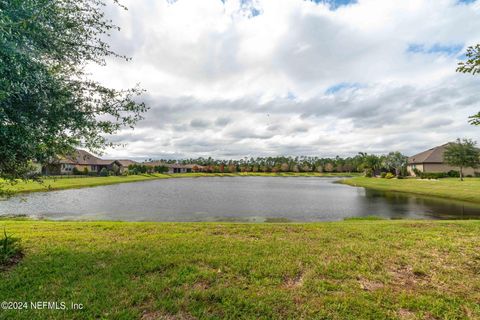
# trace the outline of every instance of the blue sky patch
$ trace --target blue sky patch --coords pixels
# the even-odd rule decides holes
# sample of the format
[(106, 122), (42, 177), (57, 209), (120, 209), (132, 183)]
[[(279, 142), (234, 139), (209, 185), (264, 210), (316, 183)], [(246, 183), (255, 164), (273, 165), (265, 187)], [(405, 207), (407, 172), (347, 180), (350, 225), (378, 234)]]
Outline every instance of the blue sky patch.
[(342, 82), (329, 87), (325, 92), (327, 94), (334, 94), (340, 91), (347, 89), (357, 89), (361, 87), (358, 83), (354, 83)]
[(428, 46), (424, 44), (410, 44), (407, 49), (407, 52), (411, 53), (424, 54), (436, 54), (457, 55), (463, 48), (463, 44), (446, 45), (440, 44), (435, 44), (431, 46)]
[(330, 5), (330, 8), (334, 10), (342, 6), (345, 6), (358, 3), (357, 2), (357, 0), (308, 0), (318, 4), (321, 3), (326, 3)]
[(289, 91), (288, 90), (287, 97), (285, 97), (289, 100), (296, 100), (297, 98), (297, 97), (293, 92)]
[[(248, 16), (251, 18), (255, 17), (263, 13), (263, 12), (262, 8), (258, 7), (258, 4), (251, 0), (241, 0), (240, 2), (242, 10), (248, 12)], [(225, 1), (223, 0), (222, 0), (223, 2)]]

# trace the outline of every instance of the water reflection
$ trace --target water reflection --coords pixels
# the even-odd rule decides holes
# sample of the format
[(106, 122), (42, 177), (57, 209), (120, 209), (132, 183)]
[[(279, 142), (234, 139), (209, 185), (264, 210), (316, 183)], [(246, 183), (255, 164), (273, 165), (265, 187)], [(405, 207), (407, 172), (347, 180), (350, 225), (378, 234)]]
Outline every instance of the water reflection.
[(209, 177), (203, 178), (158, 180), (81, 189), (76, 189), (23, 195), (0, 202), (0, 215), (13, 214), (26, 214), (30, 217), (64, 220), (115, 220), (138, 221), (232, 221), (249, 222), (326, 221), (341, 220), (348, 217), (378, 216), (395, 219), (413, 218), (436, 219), (459, 219), (480, 218), (480, 206), (466, 203), (399, 193), (383, 192), (334, 183), (338, 178), (294, 177)]

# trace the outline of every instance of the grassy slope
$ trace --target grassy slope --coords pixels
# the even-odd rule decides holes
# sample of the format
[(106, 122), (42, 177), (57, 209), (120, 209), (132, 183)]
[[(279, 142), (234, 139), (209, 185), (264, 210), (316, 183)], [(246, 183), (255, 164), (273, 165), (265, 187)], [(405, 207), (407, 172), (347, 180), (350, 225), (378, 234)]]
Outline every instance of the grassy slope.
[(356, 177), (351, 179), (342, 180), (342, 182), (349, 185), (370, 188), (378, 190), (404, 192), (413, 193), (421, 195), (433, 196), (451, 199), (480, 203), (480, 178), (466, 178), (463, 182), (456, 178), (450, 178), (435, 180), (407, 179), (388, 179), (374, 178)]
[[(77, 188), (97, 186), (140, 181), (156, 179), (192, 177), (221, 176), (344, 176), (347, 174), (323, 173), (281, 173), (277, 174), (267, 173), (249, 173), (227, 174), (186, 173), (188, 174), (151, 174), (141, 175), (121, 176), (99, 177), (73, 178), (49, 179), (45, 179), (42, 184), (32, 181), (24, 182), (22, 181), (12, 186), (6, 185), (5, 189), (15, 192), (31, 192), (55, 190)], [(352, 176), (356, 174), (348, 174)]]
[(199, 318), (218, 319), (273, 319), (277, 318), (368, 319), (453, 319), (480, 318), (480, 221), (351, 221), (309, 224), (197, 224), (17, 221), (0, 221), (9, 231), (22, 238), (26, 255), (21, 263), (8, 271), (0, 272), (0, 296), (3, 301), (60, 301), (82, 303), (86, 307), (81, 311), (50, 311), (46, 310), (0, 311), (1, 318), (30, 319), (140, 319), (183, 319)]

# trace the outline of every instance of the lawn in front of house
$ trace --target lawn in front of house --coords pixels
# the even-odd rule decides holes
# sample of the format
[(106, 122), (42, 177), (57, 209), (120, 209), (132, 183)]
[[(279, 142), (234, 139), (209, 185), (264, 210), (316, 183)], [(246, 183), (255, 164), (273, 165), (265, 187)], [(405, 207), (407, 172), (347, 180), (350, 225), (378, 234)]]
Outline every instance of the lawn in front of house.
[(420, 195), (440, 197), (450, 199), (480, 203), (480, 178), (465, 178), (464, 182), (456, 178), (451, 178), (433, 179), (429, 180), (425, 179), (387, 179), (379, 178), (353, 177), (355, 178), (341, 180), (341, 182), (352, 186), (363, 187), (384, 191), (406, 192)]
[(68, 307), (72, 303), (83, 304), (83, 310), (0, 310), (3, 319), (293, 319), (304, 318), (337, 319), (480, 319), (480, 221), (348, 221), (329, 223), (297, 224), (162, 223), (80, 222), (18, 221), (2, 220), (0, 226), (22, 239), (25, 256), (19, 264), (0, 274), (0, 295), (3, 301), (64, 301)]

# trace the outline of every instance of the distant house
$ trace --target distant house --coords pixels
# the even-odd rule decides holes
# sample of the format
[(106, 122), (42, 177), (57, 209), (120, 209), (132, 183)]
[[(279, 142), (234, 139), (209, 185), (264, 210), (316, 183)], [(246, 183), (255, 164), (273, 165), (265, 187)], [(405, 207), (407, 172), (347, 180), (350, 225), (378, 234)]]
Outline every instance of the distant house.
[[(408, 158), (407, 170), (410, 175), (415, 176), (415, 171), (417, 170), (421, 172), (430, 172), (435, 173), (448, 172), (452, 170), (459, 171), (459, 168), (448, 165), (444, 160), (444, 154), (445, 150), (449, 143), (439, 146), (433, 148), (422, 152)], [(466, 176), (470, 175), (474, 176), (475, 172), (480, 172), (480, 169), (468, 168), (464, 168), (463, 171)]]
[(148, 162), (142, 163), (148, 167), (152, 167), (163, 166), (168, 168), (168, 172), (166, 172), (170, 174), (177, 173), (187, 173), (203, 171), (204, 167), (199, 165), (193, 164), (172, 164), (166, 163), (159, 161), (150, 161), (152, 162)]
[(128, 170), (128, 166), (135, 164), (138, 164), (138, 162), (131, 160), (127, 159), (123, 159), (121, 160), (115, 160), (119, 163), (120, 167), (120, 172), (122, 173)]
[(186, 173), (202, 171), (203, 170), (203, 166), (201, 166), (194, 164), (188, 164), (184, 165), (180, 164), (172, 164), (168, 166), (169, 170), (168, 172), (171, 173)]
[(85, 172), (85, 170), (90, 173), (99, 173), (104, 168), (108, 170), (113, 170), (116, 165), (121, 173), (128, 169), (128, 165), (135, 163), (137, 163), (131, 160), (107, 160), (101, 159), (84, 150), (77, 149), (73, 154), (69, 156), (61, 157), (42, 168), (42, 173), (46, 175), (63, 175), (74, 174), (74, 171)]

